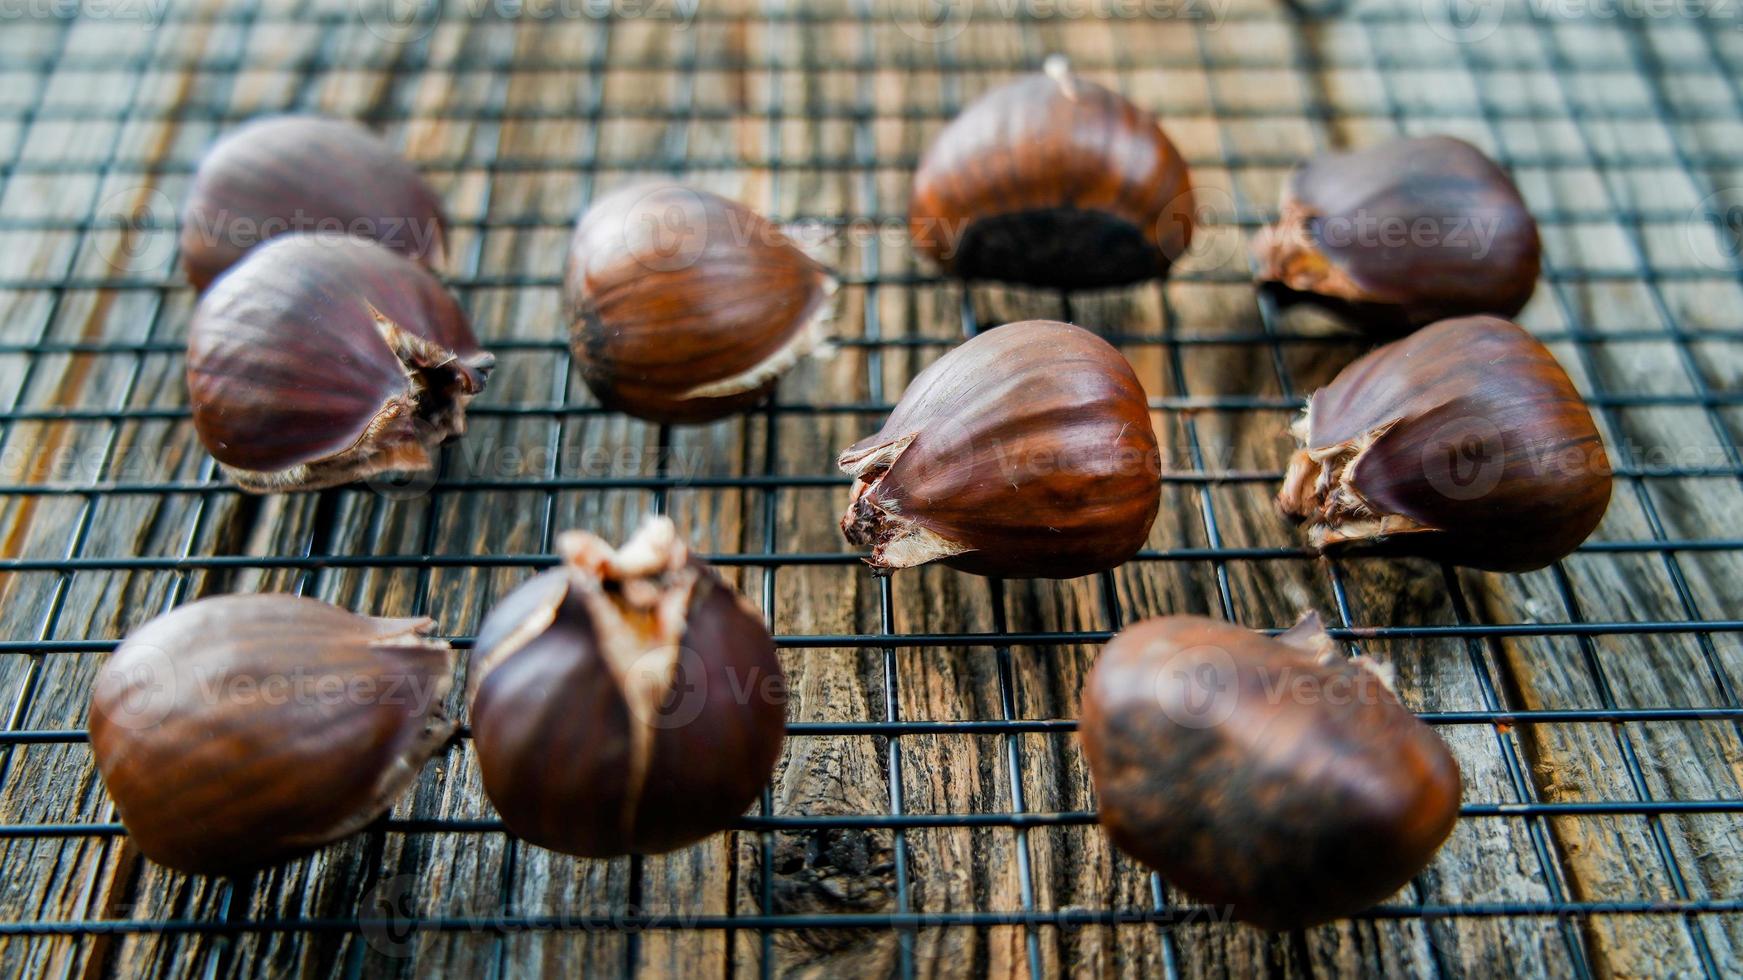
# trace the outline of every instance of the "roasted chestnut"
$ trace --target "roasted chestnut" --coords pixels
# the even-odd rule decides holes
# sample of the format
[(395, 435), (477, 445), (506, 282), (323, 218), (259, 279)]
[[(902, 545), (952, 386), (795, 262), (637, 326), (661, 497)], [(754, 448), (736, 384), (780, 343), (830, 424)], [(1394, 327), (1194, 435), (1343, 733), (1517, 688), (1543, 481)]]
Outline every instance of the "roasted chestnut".
[(768, 396), (782, 374), (823, 343), (822, 324), (837, 284), (830, 272), (794, 245), (781, 229), (744, 206), (711, 193), (672, 183), (632, 185), (601, 198), (578, 222), (566, 265), (565, 296), (571, 320), (571, 346), (583, 377), (604, 406), (653, 422), (702, 423), (746, 410)]
[(1272, 282), (1349, 315), (1354, 325), (1382, 333), (1399, 333), (1447, 317), (1486, 313), (1511, 317), (1523, 308), (1533, 293), (1540, 266), (1540, 241), (1536, 224), (1509, 175), (1474, 146), (1449, 136), (1396, 139), (1359, 151), (1314, 157), (1295, 170), (1282, 193), (1281, 218), (1254, 239), (1260, 280)]
[(253, 492), (319, 489), (383, 473), (428, 470), (434, 447), (465, 430), (466, 406), (483, 388), (495, 358), (480, 349), (457, 302), (426, 269), (376, 243), (354, 238), (333, 239), (297, 235), (279, 238), (259, 248), (217, 282), (197, 303), (188, 337), (187, 375), (195, 429), (201, 441), (240, 487)]
[(1304, 523), (1309, 544), (1320, 551), (1355, 547), (1388, 554), (1421, 556), (1492, 571), (1524, 571), (1543, 567), (1572, 552), (1595, 529), (1605, 513), (1611, 493), (1611, 466), (1590, 413), (1554, 355), (1520, 326), (1491, 316), (1444, 321), (1364, 355), (1313, 395), (1292, 430), (1302, 448), (1292, 456), (1277, 502), (1284, 513)]
[(1160, 502), (1160, 459), (1145, 392), (1125, 358), (1107, 342), (1072, 324), (1036, 320), (1009, 324), (979, 335), (946, 354), (915, 377), (880, 431), (842, 452), (837, 464), (856, 481), (841, 529), (849, 542), (873, 548), (867, 563), (884, 572), (937, 560), (964, 571), (991, 576), (1068, 578), (1111, 569), (1131, 557), (1145, 543)]
[(295, 857), (357, 831), (389, 809), (453, 732), (443, 713), (456, 659), (448, 644), (426, 637), (433, 625), (428, 619), (378, 619), (360, 616), (322, 602), (284, 594), (212, 597), (179, 608), (133, 631), (99, 672), (92, 695), (89, 728), (94, 759), (130, 838), (147, 857), (170, 868), (201, 874), (232, 874)]
[(654, 518), (617, 551), (590, 533), (571, 532), (558, 539), (561, 567), (536, 577), (508, 596), (485, 618), (473, 652), (470, 687), (471, 721), (485, 789), (510, 830), (536, 845), (588, 858), (665, 852), (725, 828), (754, 801), (772, 773), (784, 736), (786, 680), (763, 619), (682, 543), (670, 519)]
[(379, 137), (353, 122), (311, 116), (275, 116), (251, 122), (220, 140), (199, 164), (182, 216), (181, 249), (190, 283), (201, 291), (252, 248), (278, 235), (300, 233), (371, 238), (440, 272), (446, 260), (445, 220), (438, 196), (416, 171)]
[(1429, 863), (1457, 820), (1461, 789), (1459, 769), (1444, 741), (1397, 701), (1385, 670), (1365, 658), (1344, 659), (1311, 615), (1277, 640), (1218, 620), (1178, 615), (1141, 621), (1113, 637), (1093, 668), (1084, 691), (1080, 734), (1099, 801), (1099, 819), (1114, 843), (1191, 896), (1247, 922), (1271, 929), (1301, 928), (1349, 915), (1390, 896)]
[(1042, 73), (1028, 75), (984, 94), (945, 127), (925, 153), (914, 176), (909, 230), (916, 249), (954, 276), (1075, 289), (1115, 286), (1163, 276), (1191, 243), (1194, 217), (1193, 197), (1186, 164), (1154, 117), (1108, 89), (1073, 75), (1063, 57), (1049, 58)]

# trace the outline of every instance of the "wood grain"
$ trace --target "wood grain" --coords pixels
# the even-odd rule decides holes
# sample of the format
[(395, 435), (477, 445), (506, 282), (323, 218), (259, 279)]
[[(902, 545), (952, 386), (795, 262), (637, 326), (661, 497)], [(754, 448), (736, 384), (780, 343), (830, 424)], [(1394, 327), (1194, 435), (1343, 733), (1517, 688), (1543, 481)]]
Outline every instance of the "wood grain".
[[(863, 223), (794, 229), (812, 252), (848, 276), (832, 324), (850, 343), (781, 383), (784, 405), (884, 405), (961, 334), (962, 288), (928, 280), (903, 238), (909, 168), (952, 111), (1053, 51), (1162, 118), (1214, 214), (1168, 284), (1075, 297), (978, 287), (969, 296), (981, 324), (1061, 315), (1113, 335), (1174, 338), (1123, 347), (1160, 410), (1153, 417), (1172, 472), (1146, 559), (1102, 579), (997, 584), (939, 568), (906, 571), (888, 582), (894, 632), (1103, 631), (1148, 615), (1186, 611), (1281, 627), (1309, 606), (1348, 626), (1718, 620), (1743, 618), (1737, 550), (1589, 551), (1529, 576), (1450, 574), (1425, 562), (1212, 554), (1296, 546), (1268, 499), (1288, 453), (1289, 408), (1363, 349), (1300, 312), (1268, 320), (1244, 281), (1246, 217), (1270, 212), (1291, 158), (1404, 131), (1452, 131), (1508, 161), (1534, 210), (1584, 218), (1545, 223), (1546, 278), (1521, 319), (1551, 341), (1584, 393), (1686, 396), (1680, 404), (1605, 407), (1598, 422), (1621, 463), (1727, 468), (1740, 418), (1695, 396), (1741, 383), (1743, 353), (1729, 334), (1682, 345), (1667, 328), (1734, 329), (1740, 302), (1736, 268), (1652, 282), (1636, 259), (1695, 269), (1713, 246), (1681, 220), (1629, 221), (1625, 212), (1682, 213), (1743, 169), (1627, 166), (1631, 156), (1735, 153), (1726, 129), (1652, 120), (1652, 95), (1726, 119), (1743, 107), (1641, 76), (1632, 45), (1699, 62), (1700, 44), (1609, 23), (1504, 31), (1467, 53), (1425, 30), (1414, 5), (1361, 4), (1380, 27), (1339, 21), (1295, 30), (1274, 5), (1238, 0), (1217, 19), (1040, 18), (919, 24), (915, 5), (805, 5), (805, 20), (748, 1), (710, 4), (696, 22), (453, 15), (404, 44), (345, 4), (177, 5), (154, 31), (118, 21), (8, 21), (0, 48), (0, 280), (140, 279), (164, 288), (0, 288), (0, 344), (169, 344), (183, 336), (192, 302), (160, 231), (90, 225), (144, 207), (167, 226), (203, 146), (241, 117), (288, 109), (356, 116), (379, 127), (436, 184), (456, 222), (450, 279), (486, 341), (510, 342), (467, 439), (448, 451), (448, 482), (410, 496), (356, 489), (256, 500), (230, 493), (0, 494), (0, 561), (244, 556), (256, 565), (0, 571), (0, 641), (75, 641), (80, 650), (0, 654), (0, 702), (10, 729), (80, 731), (101, 646), (171, 604), (216, 591), (294, 589), (377, 615), (429, 614), (458, 636), (532, 570), (487, 559), (548, 552), (552, 533), (576, 525), (619, 537), (651, 507), (665, 506), (708, 552), (848, 554), (834, 525), (847, 496), (830, 461), (882, 421), (878, 411), (768, 411), (674, 434), (664, 466), (677, 477), (789, 476), (802, 486), (461, 490), (452, 481), (651, 476), (662, 465), (659, 428), (596, 412), (504, 414), (490, 408), (593, 404), (556, 344), (566, 331), (556, 289), (570, 221), (598, 194), (638, 178), (676, 172), (769, 214), (865, 218)], [(1176, 925), (679, 930), (493, 928), (359, 935), (341, 930), (0, 937), (0, 967), (13, 974), (597, 975), (995, 976), (1050, 975), (1689, 975), (1743, 971), (1743, 915), (1599, 914), (1374, 918), (1276, 937), (1208, 917)], [(389, 911), (451, 918), (726, 915), (1152, 909), (1152, 879), (1085, 825), (1033, 827), (841, 828), (740, 832), (644, 862), (570, 860), (479, 830), (370, 832), (247, 882), (203, 882), (160, 871), (105, 832), (0, 838), (0, 920), (343, 919)], [(1734, 898), (1743, 880), (1735, 815), (1471, 815), (1399, 903), (1444, 906)], [(1427, 712), (1735, 704), (1741, 651), (1736, 632), (1369, 640), (1360, 651), (1394, 665), (1405, 702)], [(1092, 811), (1095, 797), (1071, 732), (794, 735), (769, 794), (774, 816), (910, 814)], [(128, 417), (5, 421), (0, 484), (202, 483), (212, 471), (187, 422), (179, 353), (102, 349), (94, 353), (0, 353), (0, 411), (134, 411)], [(1743, 794), (1743, 738), (1730, 720), (1441, 725), (1464, 770), (1466, 803), (1736, 799)], [(1094, 644), (1018, 646), (787, 648), (794, 723), (1072, 719)], [(726, 570), (785, 635), (876, 634), (884, 628), (880, 582), (846, 561)], [(1733, 476), (1622, 478), (1598, 541), (1733, 540), (1743, 487)], [(0, 824), (105, 824), (114, 817), (77, 738), (0, 747)], [(398, 820), (490, 820), (469, 743), (458, 739), (393, 811)], [(273, 565), (275, 556), (476, 556), (474, 563)], [(1259, 399), (1274, 409), (1201, 408), (1216, 396)]]

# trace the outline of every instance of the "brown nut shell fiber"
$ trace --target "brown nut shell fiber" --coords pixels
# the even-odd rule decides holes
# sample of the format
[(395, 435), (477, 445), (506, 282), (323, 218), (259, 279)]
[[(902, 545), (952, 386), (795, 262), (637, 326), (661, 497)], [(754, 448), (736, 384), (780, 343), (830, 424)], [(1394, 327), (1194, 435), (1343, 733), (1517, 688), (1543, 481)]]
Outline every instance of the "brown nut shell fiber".
[(953, 276), (1074, 289), (1116, 286), (1163, 276), (1191, 243), (1194, 215), (1193, 193), (1185, 163), (1154, 117), (1110, 90), (1071, 74), (1062, 59), (1054, 58), (1043, 73), (1031, 74), (984, 94), (944, 128), (926, 152), (915, 174), (910, 211), (910, 233), (916, 248)]
[(275, 116), (252, 122), (221, 138), (202, 159), (182, 214), (181, 250), (190, 283), (201, 291), (257, 245), (282, 234), (309, 233), (330, 237), (349, 235), (368, 238), (440, 272), (446, 261), (446, 221), (438, 196), (416, 170), (376, 135), (353, 122), (312, 116)]
[(1510, 176), (1474, 146), (1450, 136), (1397, 139), (1357, 151), (1319, 156), (1300, 165), (1284, 188), (1279, 222), (1263, 230), (1253, 242), (1260, 278), (1344, 313), (1355, 325), (1383, 334), (1398, 334), (1443, 318), (1484, 313), (1510, 317), (1518, 313), (1532, 297), (1541, 264), (1538, 228)]
[(433, 466), (431, 453), (443, 440), (465, 432), (466, 405), (483, 389), (495, 359), (480, 348), (457, 302), (428, 271), (378, 244), (365, 240), (288, 236), (259, 247), (200, 299), (189, 331), (187, 374), (194, 424), (201, 441), (239, 486), (254, 492), (320, 489), (383, 473), (423, 471)]
[(837, 282), (827, 269), (798, 249), (778, 227), (744, 206), (714, 194), (673, 183), (635, 184), (603, 197), (579, 220), (566, 265), (565, 297), (571, 321), (571, 347), (587, 385), (606, 407), (651, 421), (666, 423), (704, 423), (747, 410), (763, 400), (798, 360), (824, 346), (823, 326)]
[(1393, 894), (1429, 863), (1457, 820), (1461, 789), (1459, 769), (1444, 741), (1397, 701), (1384, 670), (1364, 658), (1344, 659), (1311, 616), (1278, 640), (1220, 621), (1186, 615), (1145, 620), (1119, 633), (1101, 654), (1084, 689), (1081, 736), (1099, 801), (1101, 823), (1116, 844), (1200, 902), (1266, 929), (1302, 928), (1353, 914)]
[(657, 517), (617, 550), (592, 535), (572, 531), (558, 541), (563, 565), (514, 590), (485, 620), (472, 656), (471, 719), (485, 790), (510, 830), (536, 845), (574, 855), (600, 857), (670, 851), (725, 828), (751, 805), (771, 776), (784, 736), (786, 687), (774, 644), (761, 618), (680, 541), (670, 521)]
[(1323, 550), (1356, 548), (1388, 554), (1420, 556), (1491, 571), (1524, 571), (1543, 567), (1573, 551), (1598, 526), (1608, 506), (1612, 481), (1608, 455), (1588, 409), (1554, 355), (1521, 327), (1494, 317), (1471, 317), (1440, 322), (1359, 358), (1313, 396), (1293, 430), (1302, 447), (1291, 459), (1277, 502), (1285, 514), (1303, 523), (1310, 546)]
[(1111, 569), (1133, 556), (1146, 541), (1160, 501), (1160, 458), (1145, 393), (1126, 359), (1109, 343), (1074, 325), (1040, 320), (1008, 324), (979, 335), (943, 356), (914, 379), (880, 431), (843, 451), (837, 464), (855, 480), (841, 529), (850, 543), (873, 548), (867, 562), (883, 572), (939, 560), (954, 568), (989, 576), (1068, 578)]
[(131, 839), (149, 859), (172, 868), (199, 874), (233, 874), (295, 857), (359, 830), (391, 807), (453, 731), (442, 710), (451, 687), (455, 656), (447, 644), (429, 639), (429, 619), (369, 619), (318, 601), (282, 594), (220, 596), (181, 607), (134, 630), (99, 672), (91, 700), (90, 739), (95, 762)]

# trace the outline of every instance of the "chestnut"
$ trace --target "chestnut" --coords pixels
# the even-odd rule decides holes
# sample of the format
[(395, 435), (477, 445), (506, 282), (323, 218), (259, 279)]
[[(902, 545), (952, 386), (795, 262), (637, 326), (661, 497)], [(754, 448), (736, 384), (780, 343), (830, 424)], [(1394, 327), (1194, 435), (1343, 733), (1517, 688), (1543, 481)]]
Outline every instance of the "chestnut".
[(416, 171), (379, 137), (354, 122), (313, 116), (273, 116), (252, 122), (219, 139), (198, 165), (182, 216), (181, 249), (190, 284), (201, 291), (252, 248), (281, 234), (298, 233), (366, 236), (440, 272), (446, 257), (446, 222), (438, 196)]
[(1080, 734), (1099, 802), (1099, 820), (1115, 844), (1194, 898), (1265, 929), (1302, 928), (1352, 914), (1390, 896), (1429, 863), (1457, 820), (1461, 791), (1459, 768), (1443, 740), (1397, 701), (1385, 669), (1363, 657), (1343, 658), (1311, 614), (1277, 640), (1222, 621), (1182, 615), (1153, 618), (1128, 627), (1107, 643), (1084, 689)]
[(535, 845), (574, 855), (597, 857), (667, 852), (725, 828), (754, 801), (772, 774), (784, 737), (786, 680), (763, 618), (684, 545), (670, 519), (654, 517), (618, 550), (591, 534), (570, 531), (557, 541), (562, 564), (513, 591), (484, 619), (473, 651), (469, 697), (475, 746), (487, 794), (511, 831)]
[(315, 600), (284, 594), (211, 597), (178, 608), (134, 630), (101, 668), (92, 692), (89, 727), (94, 760), (128, 835), (146, 857), (167, 867), (198, 874), (231, 874), (286, 860), (353, 833), (389, 809), (453, 732), (442, 706), (451, 688), (455, 656), (448, 644), (428, 638), (433, 625), (429, 619), (379, 619), (361, 616)]
[(1471, 144), (1445, 135), (1397, 139), (1358, 151), (1323, 155), (1304, 162), (1283, 188), (1280, 220), (1260, 232), (1254, 243), (1259, 279), (1348, 315), (1356, 327), (1395, 335), (1444, 318), (1475, 314), (1516, 315), (1533, 295), (1541, 264), (1538, 228), (1515, 185), (1500, 167)]
[(1323, 551), (1356, 547), (1384, 554), (1420, 556), (1491, 571), (1526, 571), (1543, 567), (1572, 552), (1602, 521), (1611, 493), (1611, 466), (1591, 414), (1560, 364), (1544, 346), (1518, 325), (1491, 316), (1446, 320), (1362, 356), (1311, 397), (1292, 430), (1302, 447), (1292, 455), (1277, 502), (1284, 513), (1304, 524), (1309, 545)]
[(262, 245), (220, 279), (197, 303), (189, 331), (186, 371), (197, 436), (239, 486), (252, 492), (320, 489), (383, 473), (428, 470), (437, 444), (464, 431), (467, 404), (483, 389), (495, 359), (480, 348), (458, 303), (426, 269), (370, 240), (292, 235)]
[(746, 410), (766, 398), (786, 371), (823, 343), (822, 324), (838, 283), (828, 270), (796, 247), (780, 228), (744, 206), (714, 194), (671, 182), (627, 186), (600, 199), (578, 222), (567, 259), (564, 291), (571, 324), (571, 347), (584, 380), (605, 407), (658, 423), (704, 423)]
[(1048, 58), (1043, 73), (1029, 74), (983, 95), (948, 124), (925, 152), (913, 179), (909, 232), (916, 249), (953, 276), (1071, 289), (1110, 287), (1163, 276), (1191, 243), (1195, 207), (1186, 164), (1153, 116), (1107, 88), (1073, 75), (1062, 56)]
[(1160, 457), (1145, 392), (1125, 358), (1107, 342), (1078, 326), (1038, 319), (1005, 325), (981, 334), (945, 354), (915, 377), (879, 432), (846, 448), (837, 464), (855, 480), (841, 527), (848, 542), (873, 548), (867, 562), (882, 573), (938, 560), (954, 568), (987, 576), (1069, 578), (1110, 569), (1130, 558), (1145, 543), (1160, 503)]

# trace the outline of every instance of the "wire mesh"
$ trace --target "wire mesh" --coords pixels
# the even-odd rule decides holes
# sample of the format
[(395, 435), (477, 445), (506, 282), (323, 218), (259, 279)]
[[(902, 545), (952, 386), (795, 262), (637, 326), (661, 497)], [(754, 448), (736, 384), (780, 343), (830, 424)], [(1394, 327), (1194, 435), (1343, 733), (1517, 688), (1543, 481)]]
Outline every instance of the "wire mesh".
[[(112, 957), (124, 947), (217, 973), (301, 956), (353, 975), (405, 957), (512, 973), (550, 950), (527, 937), (610, 937), (563, 960), (658, 974), (707, 947), (730, 972), (778, 973), (892, 935), (887, 958), (836, 962), (895, 973), (1097, 970), (1174, 976), (1253, 961), (1301, 973), (1343, 940), (1323, 935), (1258, 941), (1100, 845), (1074, 738), (1069, 679), (1120, 626), (1157, 612), (1200, 611), (1261, 628), (1285, 626), (1289, 607), (1317, 602), (1350, 648), (1404, 663), (1404, 697), (1453, 743), (1468, 774), (1462, 822), (1447, 855), (1400, 895), (1346, 924), (1388, 951), (1357, 964), (1460, 973), (1517, 961), (1523, 970), (1588, 976), (1640, 961), (1712, 977), (1737, 972), (1743, 931), (1736, 838), (1743, 713), (1736, 691), (1740, 538), (1725, 519), (1743, 482), (1733, 430), (1742, 400), (1734, 187), (1743, 185), (1743, 35), (1672, 17), (1560, 17), (1546, 8), (1508, 7), (1499, 33), (1450, 44), (1435, 6), (1366, 4), (1324, 14), (1253, 1), (1173, 19), (965, 15), (930, 23), (869, 3), (702, 9), (680, 23), (589, 13), (534, 24), (487, 5), (423, 4), (409, 20), (371, 18), (371, 4), (272, 3), (160, 9), (151, 30), (119, 20), (15, 15), (0, 34), (0, 492), (5, 726), (0, 735), (0, 837), (18, 893), (0, 925), (11, 963)], [(806, 671), (788, 745), (843, 746), (842, 774), (881, 781), (826, 805), (793, 789), (808, 776), (793, 760), (726, 842), (693, 859), (723, 895), (699, 905), (672, 891), (673, 864), (637, 859), (589, 868), (515, 845), (482, 803), (464, 731), (407, 801), (352, 843), (252, 880), (183, 886), (134, 859), (90, 771), (82, 709), (91, 669), (131, 625), (201, 594), (255, 588), (298, 590), (372, 612), (437, 616), (464, 650), (480, 611), (550, 557), (553, 535), (569, 525), (620, 525), (645, 510), (677, 511), (769, 619), (790, 669)], [(1109, 298), (953, 285), (913, 262), (904, 242), (858, 230), (900, 228), (906, 178), (927, 138), (976, 94), (1056, 51), (1160, 113), (1212, 197), (1203, 238), (1236, 245), (1269, 218), (1279, 178), (1302, 154), (1402, 132), (1450, 131), (1477, 141), (1517, 175), (1545, 232), (1548, 261), (1526, 322), (1573, 371), (1616, 451), (1618, 499), (1598, 536), (1553, 570), (1503, 580), (1406, 563), (1313, 560), (1262, 504), (1281, 475), (1278, 442), (1243, 448), (1254, 432), (1275, 430), (1360, 344), (1286, 314), (1251, 288), (1239, 248), (1193, 255), (1168, 281)], [(506, 368), (473, 417), (520, 465), (482, 469), (455, 444), (431, 487), (355, 488), (267, 503), (240, 495), (195, 447), (176, 377), (190, 298), (174, 266), (174, 204), (211, 136), (253, 115), (285, 109), (355, 114), (394, 137), (449, 198), (456, 258), (449, 282)], [(979, 330), (1029, 315), (1093, 324), (1144, 372), (1169, 460), (1164, 514), (1149, 546), (1122, 571), (1059, 586), (976, 580), (940, 570), (873, 580), (828, 526), (848, 481), (828, 466), (843, 434), (874, 428), (918, 367)], [(638, 425), (603, 411), (574, 379), (556, 302), (565, 233), (596, 193), (648, 174), (686, 175), (812, 231), (843, 280), (839, 357), (796, 373), (765, 408), (699, 433)], [(883, 893), (816, 909), (790, 896), (792, 847), (859, 841)], [(854, 673), (864, 712), (804, 703), (834, 690), (811, 662)], [(959, 810), (937, 780), (961, 752), (980, 807)], [(571, 467), (574, 452), (628, 446), (634, 466)], [(1387, 594), (1435, 593), (1432, 615), (1400, 613)], [(814, 614), (828, 588), (846, 594), (844, 616)], [(1644, 672), (1684, 675), (1645, 700)], [(940, 884), (958, 859), (971, 886)]]

